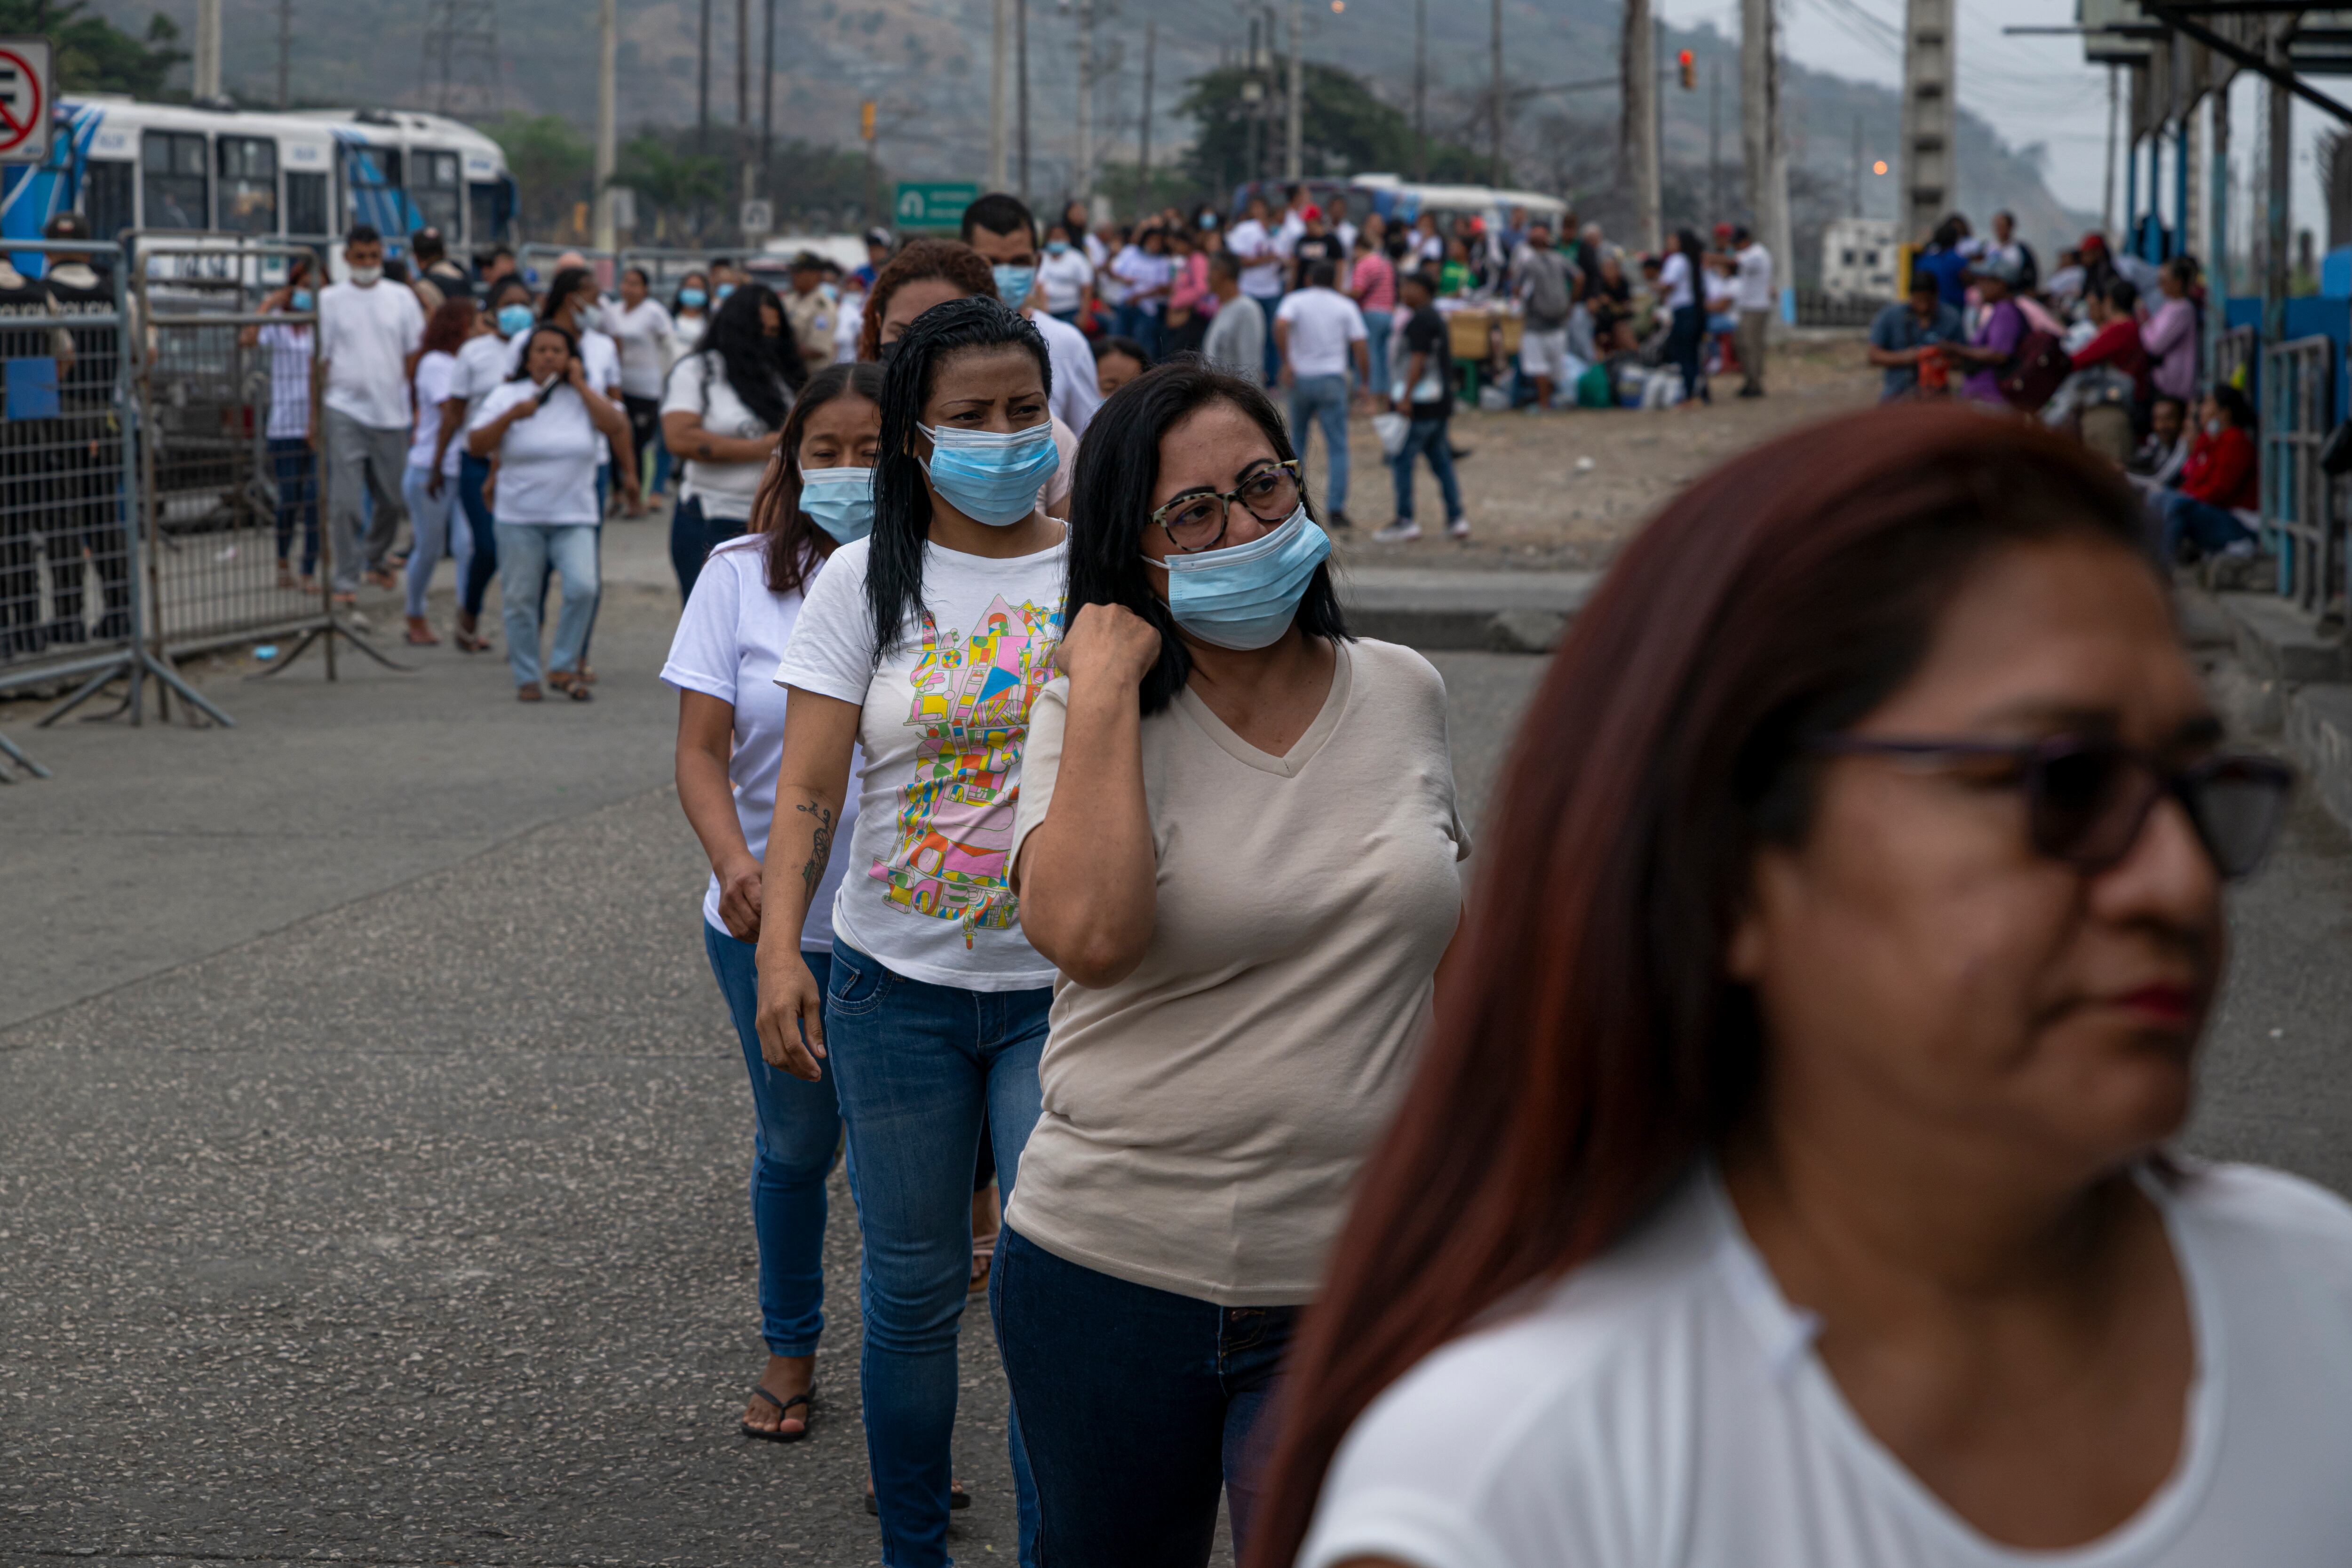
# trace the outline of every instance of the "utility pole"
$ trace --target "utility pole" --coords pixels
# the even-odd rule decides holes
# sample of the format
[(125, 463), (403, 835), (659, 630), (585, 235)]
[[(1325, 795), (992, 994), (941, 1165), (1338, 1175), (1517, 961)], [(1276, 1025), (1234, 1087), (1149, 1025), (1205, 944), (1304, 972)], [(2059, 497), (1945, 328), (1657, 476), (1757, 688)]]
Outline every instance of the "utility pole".
[(772, 121), (774, 79), (775, 14), (776, 0), (763, 0), (764, 16), (762, 35), (761, 109), (759, 168), (761, 192), (771, 192), (772, 180)]
[(1502, 22), (1502, 0), (1491, 0), (1490, 37), (1490, 184), (1500, 188), (1507, 184), (1503, 147), (1504, 98)]
[(1013, 0), (1015, 10), (1015, 52), (1017, 84), (1018, 187), (1024, 203), (1028, 200), (1031, 188), (1030, 94), (1026, 23), (1028, 0)]
[[(1753, 231), (1771, 255), (1777, 290), (1785, 298), (1793, 285), (1794, 268), (1789, 195), (1789, 163), (1780, 101), (1780, 66), (1774, 0), (1742, 0), (1742, 118), (1748, 190)], [(1911, 0), (1912, 4), (1948, 5), (1949, 0)]]
[(277, 89), (277, 107), (282, 111), (290, 108), (290, 57), (292, 38), (292, 0), (279, 0), (278, 12)]
[(1426, 0), (1415, 0), (1415, 40), (1413, 89), (1413, 122), (1415, 140), (1414, 177), (1417, 183), (1427, 180), (1428, 147), (1426, 115), (1427, 55)]
[(1076, 117), (1076, 167), (1072, 184), (1077, 199), (1090, 202), (1093, 193), (1094, 153), (1092, 116), (1094, 91), (1094, 0), (1077, 0), (1078, 22), (1078, 94)]
[(593, 247), (608, 252), (616, 248), (613, 184), (616, 174), (617, 0), (601, 0), (599, 10), (599, 64), (597, 79), (594, 159)]
[(192, 98), (199, 102), (219, 97), (221, 92), (221, 68), (222, 19), (221, 0), (197, 0), (196, 29), (194, 42)]
[(1260, 142), (1264, 91), (1257, 76), (1262, 68), (1260, 54), (1260, 18), (1253, 13), (1247, 22), (1247, 49), (1242, 92), (1244, 117), (1245, 159), (1244, 173), (1247, 180), (1254, 182), (1263, 178), (1264, 169)]
[(1139, 209), (1148, 209), (1150, 197), (1151, 136), (1156, 37), (1156, 18), (1148, 19), (1142, 70), (1141, 109), (1139, 125)]
[[(2111, 62), (2108, 68), (2109, 105), (2105, 153), (2105, 170), (2101, 233), (2110, 237), (2115, 234), (2115, 192), (2119, 104), (2118, 89), (2120, 67)], [(2226, 120), (2226, 87), (2214, 96), (2225, 104), (2218, 111)]]
[(2267, 29), (2266, 60), (2279, 73), (2265, 81), (2268, 111), (2265, 224), (2267, 240), (2263, 287), (2263, 343), (2274, 345), (2284, 340), (2284, 312), (2289, 279), (2293, 153), (2290, 93), (2278, 83), (2287, 71), (2286, 38), (2300, 18), (2291, 16), (2270, 20)]
[(993, 0), (991, 66), (989, 168), (989, 189), (999, 192), (1007, 188), (1007, 128), (1006, 123), (1008, 64), (1007, 58), (1011, 0)]
[(1710, 60), (1709, 82), (1708, 207), (1712, 221), (1721, 221), (1724, 210), (1721, 195), (1720, 124), (1720, 60), (1718, 57)]
[(1862, 115), (1858, 114), (1854, 117), (1853, 136), (1850, 216), (1858, 218), (1863, 216), (1863, 174), (1864, 123)]
[(752, 196), (753, 162), (751, 155), (751, 126), (750, 111), (750, 66), (752, 56), (751, 46), (750, 0), (737, 0), (738, 47), (736, 59), (737, 114), (737, 153), (739, 164), (739, 200), (747, 201)]
[(1955, 186), (1954, 134), (1955, 58), (1951, 0), (1906, 0), (1902, 159), (1904, 174), (1901, 239), (1918, 244), (1933, 231), (1951, 204)]
[[(2229, 235), (2231, 181), (2229, 164), (2231, 129), (2227, 81), (2209, 94), (2211, 109), (2211, 148), (2208, 172), (2210, 196), (2207, 216), (2209, 237), (2207, 253), (2215, 290), (2225, 300), (2232, 293)], [(2223, 312), (2208, 310), (2205, 313), (2204, 364), (2211, 366), (2223, 327)]]
[(1303, 178), (1303, 0), (1291, 0), (1286, 167), (1287, 180), (1295, 184)]
[(697, 155), (707, 154), (709, 117), (710, 34), (712, 0), (700, 0), (699, 54), (698, 83), (698, 113), (696, 148)]
[(1650, 0), (1626, 0), (1621, 49), (1621, 91), (1620, 165), (1635, 205), (1637, 239), (1644, 251), (1658, 252), (1663, 242), (1657, 121), (1654, 101), (1658, 85)]

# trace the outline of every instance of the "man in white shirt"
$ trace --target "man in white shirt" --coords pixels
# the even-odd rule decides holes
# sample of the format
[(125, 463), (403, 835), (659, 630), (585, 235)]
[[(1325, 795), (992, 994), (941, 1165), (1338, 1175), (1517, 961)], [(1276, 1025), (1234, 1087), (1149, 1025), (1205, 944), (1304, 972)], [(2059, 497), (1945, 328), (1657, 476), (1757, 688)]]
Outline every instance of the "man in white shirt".
[(1274, 315), (1274, 332), (1283, 358), (1282, 378), (1290, 388), (1290, 427), (1302, 468), (1307, 455), (1309, 422), (1321, 425), (1328, 445), (1328, 475), (1323, 491), (1327, 510), (1323, 521), (1337, 529), (1352, 527), (1346, 511), (1349, 458), (1347, 422), (1350, 401), (1349, 371), (1352, 361), (1358, 385), (1370, 385), (1368, 336), (1361, 313), (1355, 302), (1335, 289), (1336, 265), (1325, 260), (1313, 264), (1307, 287), (1285, 297)]
[(1018, 197), (1003, 193), (988, 193), (968, 205), (961, 222), (961, 238), (991, 264), (1003, 302), (1021, 310), (1045, 340), (1052, 369), (1052, 389), (1048, 410), (1081, 437), (1101, 402), (1092, 349), (1079, 329), (1038, 308), (1043, 297), (1036, 281), (1039, 259), (1036, 222), (1031, 211)]
[[(424, 317), (415, 297), (407, 287), (383, 285), (382, 237), (373, 226), (359, 224), (348, 231), (343, 250), (350, 278), (320, 291), (319, 357), (324, 369), (323, 419), (330, 498), (332, 590), (344, 604), (354, 602), (362, 572), (380, 587), (393, 588), (396, 582), (385, 563), (404, 513), (401, 490), (412, 428), (408, 383), (411, 366), (422, 349)], [(363, 526), (362, 495), (373, 497), (373, 516)]]
[(1769, 324), (1778, 302), (1774, 280), (1773, 259), (1768, 248), (1757, 241), (1748, 228), (1741, 226), (1734, 228), (1733, 242), (1737, 270), (1735, 301), (1738, 313), (1736, 349), (1745, 377), (1738, 396), (1757, 397), (1764, 395), (1763, 376)]

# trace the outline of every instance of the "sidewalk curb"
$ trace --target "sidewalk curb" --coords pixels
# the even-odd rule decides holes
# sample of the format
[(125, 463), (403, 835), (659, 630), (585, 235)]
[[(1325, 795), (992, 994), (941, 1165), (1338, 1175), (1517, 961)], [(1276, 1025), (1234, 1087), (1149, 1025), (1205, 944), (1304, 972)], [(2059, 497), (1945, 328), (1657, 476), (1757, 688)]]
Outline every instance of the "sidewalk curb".
[[(2330, 635), (2275, 595), (2252, 593), (2216, 593), (2204, 599), (2227, 626), (2231, 645), (2248, 672), (2259, 678), (2265, 700), (2249, 710), (2261, 720), (2277, 724), (2284, 748), (2304, 773), (2325, 810), (2348, 831), (2352, 831), (2352, 648), (2340, 635)], [(2185, 590), (2184, 601), (2198, 591)]]
[(1361, 636), (1433, 651), (1483, 651), (1547, 654), (1555, 648), (1599, 580), (1599, 574), (1583, 572), (1522, 573), (1433, 569), (1360, 568), (1338, 574), (1335, 584), (1350, 628)]

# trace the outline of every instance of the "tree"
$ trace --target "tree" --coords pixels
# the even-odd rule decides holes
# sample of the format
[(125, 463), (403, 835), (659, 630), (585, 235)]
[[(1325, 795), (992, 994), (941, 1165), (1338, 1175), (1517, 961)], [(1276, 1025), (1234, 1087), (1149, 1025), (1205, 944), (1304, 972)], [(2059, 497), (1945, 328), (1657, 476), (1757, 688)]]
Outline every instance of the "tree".
[(571, 225), (575, 205), (588, 200), (593, 193), (593, 153), (587, 141), (564, 117), (553, 114), (535, 116), (509, 113), (482, 128), (502, 149), (522, 200), (519, 217), (526, 230), (551, 237)]
[(191, 57), (174, 47), (180, 33), (173, 21), (158, 13), (151, 17), (143, 42), (100, 17), (86, 14), (87, 0), (0, 0), (0, 34), (47, 36), (53, 41), (58, 85), (61, 90), (120, 92), (152, 100), (163, 97), (163, 82), (173, 68)]
[[(1343, 176), (1361, 172), (1409, 172), (1414, 165), (1414, 135), (1405, 114), (1378, 98), (1363, 79), (1334, 66), (1309, 62), (1303, 66), (1302, 170), (1311, 176)], [(1244, 98), (1244, 84), (1261, 79), (1243, 68), (1226, 66), (1193, 78), (1178, 110), (1198, 127), (1185, 171), (1193, 183), (1223, 192), (1265, 170), (1279, 172), (1285, 127), (1278, 77), (1255, 103)], [(1456, 144), (1433, 140), (1428, 159), (1432, 180), (1484, 182), (1489, 169), (1486, 158)], [(1250, 168), (1248, 153), (1255, 119), (1262, 169)]]
[(631, 188), (637, 195), (637, 237), (657, 242), (690, 237), (698, 243), (711, 216), (727, 195), (726, 161), (716, 155), (696, 154), (680, 145), (685, 138), (644, 128), (618, 150), (616, 184)]

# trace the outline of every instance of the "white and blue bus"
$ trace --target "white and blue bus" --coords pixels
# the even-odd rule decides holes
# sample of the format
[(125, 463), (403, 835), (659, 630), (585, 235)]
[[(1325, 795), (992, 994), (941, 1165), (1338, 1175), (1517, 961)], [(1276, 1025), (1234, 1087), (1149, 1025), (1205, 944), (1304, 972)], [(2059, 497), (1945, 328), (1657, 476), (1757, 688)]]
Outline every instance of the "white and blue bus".
[(8, 165), (0, 178), (0, 238), (37, 237), (49, 218), (65, 210), (82, 213), (97, 239), (110, 239), (125, 230), (193, 230), (317, 246), (339, 261), (339, 235), (354, 223), (372, 224), (385, 237), (390, 254), (403, 254), (408, 234), (427, 225), (440, 229), (454, 258), (513, 241), (517, 191), (500, 148), (478, 130), (445, 117), (402, 110), (241, 111), (142, 102), (115, 95), (84, 92), (59, 103), (49, 160), (38, 166)]

